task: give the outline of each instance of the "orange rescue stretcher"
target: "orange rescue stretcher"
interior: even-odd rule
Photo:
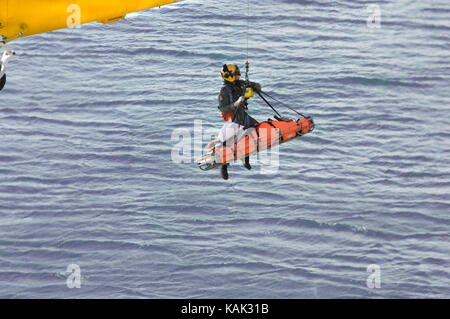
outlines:
[[[247,129],[244,135],[237,141],[228,145],[225,143],[219,143],[215,140],[209,143],[207,149],[207,153],[197,160],[197,166],[202,170],[207,171],[236,160],[241,159],[266,149],[268,149],[277,144],[281,144],[311,132],[314,128],[314,120],[310,117],[304,117],[297,120],[275,121],[270,119],[260,123],[255,127]]]

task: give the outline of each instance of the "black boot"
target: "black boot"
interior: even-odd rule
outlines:
[[[227,170],[228,165],[226,164],[224,165],[222,165],[221,168],[221,175],[224,180],[228,180],[229,177],[228,172],[228,168]]]
[[[249,170],[251,170],[252,166],[251,168],[249,157],[248,155],[245,159],[244,167],[248,169]]]

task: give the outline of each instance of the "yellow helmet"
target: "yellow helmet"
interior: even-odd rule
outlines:
[[[240,70],[238,66],[233,64],[230,64],[226,65],[226,63],[223,67],[221,74],[222,74],[223,79],[227,81],[232,83],[235,82],[236,78],[236,76],[240,76],[241,75]]]

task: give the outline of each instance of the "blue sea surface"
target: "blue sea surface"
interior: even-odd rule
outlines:
[[[94,23],[17,40],[8,45],[18,53],[9,65],[8,83],[0,95],[0,298],[450,298],[450,4],[448,0],[350,1],[250,0],[249,14],[246,1],[190,0],[129,15],[126,19],[110,25]],[[203,172],[196,167],[194,146],[187,161],[180,163],[172,159],[180,130],[194,141],[195,120],[208,132],[216,132],[224,124],[217,108],[217,95],[223,83],[219,73],[224,62],[238,63],[243,71],[247,55],[247,38],[251,79],[282,101],[315,119],[316,130],[279,147],[279,168],[269,173],[263,160],[252,157],[253,170],[248,171],[238,162],[230,167],[230,180],[223,181],[218,170]],[[261,121],[274,116],[269,107],[256,97],[249,104],[249,114]],[[79,265],[81,289],[67,287],[70,264]],[[368,18],[378,7],[381,20]],[[370,284],[377,275],[378,288]]]

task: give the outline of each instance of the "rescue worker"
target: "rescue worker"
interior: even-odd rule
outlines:
[[[261,86],[259,83],[251,82],[247,83],[240,79],[241,74],[238,66],[233,64],[224,64],[221,72],[224,83],[219,95],[219,105],[218,107],[222,114],[222,118],[227,122],[231,121],[243,127],[244,130],[257,125],[259,123],[247,113],[247,102],[245,96],[246,87],[252,88],[255,92],[260,93],[261,91]],[[221,175],[226,181],[228,178],[228,164],[226,164],[221,166]],[[249,160],[249,156],[246,156],[244,165],[249,171],[251,167]]]

